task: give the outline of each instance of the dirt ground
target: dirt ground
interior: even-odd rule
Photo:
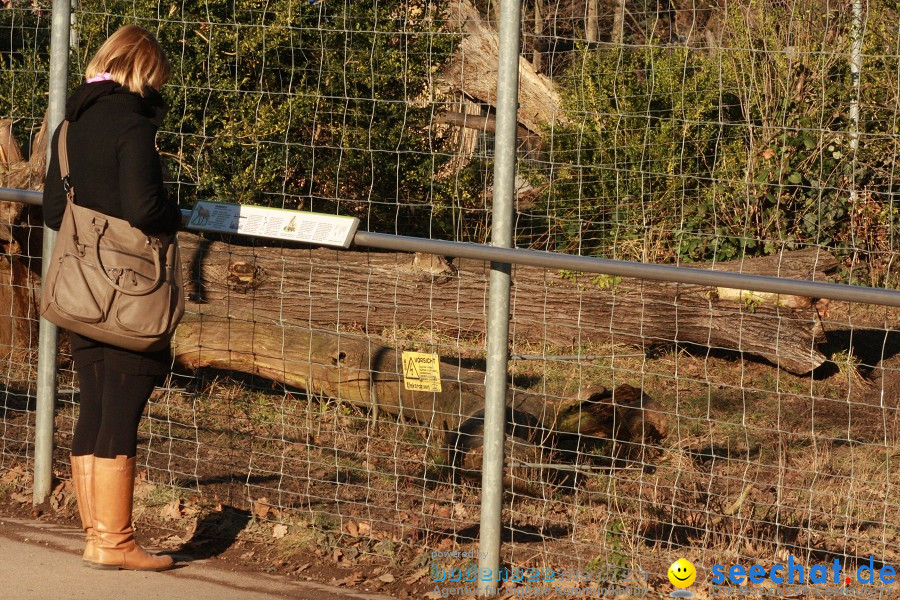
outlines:
[[[578,350],[590,360],[571,360],[571,348],[552,359],[513,363],[513,386],[572,396],[585,384],[637,385],[667,409],[670,434],[657,445],[622,447],[605,440],[585,440],[575,449],[576,460],[562,464],[547,456],[535,458],[528,448],[508,443],[508,473],[514,484],[504,502],[502,559],[508,569],[602,569],[645,574],[641,583],[650,595],[672,591],[665,572],[679,556],[692,560],[707,582],[712,565],[784,562],[790,554],[807,564],[837,560],[854,567],[869,558],[900,567],[897,484],[900,471],[900,340],[896,310],[834,306],[823,323],[827,338],[821,349],[832,359],[811,375],[795,376],[764,362],[732,353],[667,345],[645,349],[600,344]],[[207,371],[175,375],[154,397],[141,430],[136,516],[140,537],[157,548],[195,557],[214,557],[246,571],[272,573],[410,598],[434,598],[441,573],[465,573],[477,551],[480,494],[478,480],[447,465],[444,436],[426,424],[399,422],[330,400],[276,387],[264,379]],[[8,375],[0,434],[0,510],[19,515],[31,513],[29,472],[34,418],[27,383]],[[57,464],[59,483],[41,518],[74,521],[78,516],[68,480],[67,450],[77,412],[72,375],[64,370],[57,420]],[[599,589],[605,581],[556,582],[554,597],[567,597],[574,587]],[[712,593],[700,580],[691,588],[700,599]],[[519,583],[505,583],[508,598]]]

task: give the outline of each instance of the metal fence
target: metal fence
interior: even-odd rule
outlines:
[[[58,122],[63,92],[105,36],[126,21],[155,30],[176,68],[166,93],[172,108],[158,139],[172,189],[185,210],[200,198],[358,216],[363,224],[348,252],[184,231],[189,312],[174,341],[174,373],[152,399],[140,433],[139,524],[156,527],[155,545],[205,557],[239,544],[254,544],[240,557],[306,576],[328,566],[348,569],[346,584],[371,583],[420,595],[501,585],[504,594],[639,596],[671,591],[668,568],[679,557],[696,565],[695,595],[791,594],[768,576],[738,589],[753,564],[766,571],[790,563],[842,568],[806,592],[891,596],[898,592],[882,578],[861,589],[858,566],[896,566],[898,437],[895,243],[894,166],[898,98],[896,7],[875,3],[567,2],[236,2],[227,6],[188,0],[176,4],[79,2],[70,19],[64,3],[12,5],[1,11],[4,48],[0,106],[20,153],[3,141],[7,188],[40,188],[44,96],[31,91],[50,86],[50,123]],[[36,293],[40,220],[29,193],[5,189],[3,293],[10,297],[0,348],[4,353],[0,488],[14,500],[29,489],[61,511],[72,509],[50,475],[64,479],[79,390],[65,351],[42,326],[43,405],[38,400]],[[440,391],[416,391],[409,352],[440,355]],[[51,58],[49,15],[57,19]]]

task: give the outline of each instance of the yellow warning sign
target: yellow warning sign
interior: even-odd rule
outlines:
[[[402,356],[402,361],[405,389],[413,391],[441,392],[440,362],[437,354],[403,351]]]

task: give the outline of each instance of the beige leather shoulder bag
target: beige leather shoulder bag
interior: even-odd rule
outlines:
[[[184,312],[184,304],[181,265],[176,235],[149,236],[123,220],[77,205],[74,188],[70,184],[66,141],[69,122],[64,120],[60,130],[58,152],[61,174],[67,194],[66,208],[43,285],[41,311],[43,317],[59,326],[89,338],[130,350],[149,351],[166,347]]]

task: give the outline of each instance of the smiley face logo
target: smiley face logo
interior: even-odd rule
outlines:
[[[680,588],[686,588],[693,584],[697,575],[697,571],[692,563],[685,559],[681,558],[671,564],[668,570],[668,577],[673,586]]]

